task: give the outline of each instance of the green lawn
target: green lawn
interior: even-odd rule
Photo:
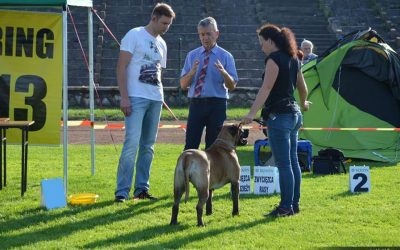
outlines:
[[[196,227],[195,205],[197,201],[195,191],[192,187],[188,204],[181,204],[179,218],[180,226],[169,226],[172,203],[173,175],[176,160],[182,148],[182,145],[157,144],[155,157],[151,175],[151,193],[160,198],[157,202],[135,202],[131,200],[123,204],[113,204],[113,195],[115,184],[116,168],[121,145],[96,145],[96,175],[91,175],[89,145],[69,145],[69,194],[88,192],[96,192],[100,197],[95,205],[73,206],[47,211],[39,207],[40,201],[40,181],[46,178],[63,177],[62,147],[49,147],[29,146],[28,189],[24,197],[20,198],[20,146],[8,146],[8,172],[7,187],[0,191],[0,249],[65,249],[88,248],[121,249],[279,249],[296,249],[303,248],[365,246],[371,247],[384,246],[400,246],[400,195],[399,166],[370,162],[361,162],[371,167],[371,193],[351,194],[348,190],[348,174],[316,177],[309,173],[303,175],[301,206],[301,214],[291,217],[274,219],[262,217],[280,200],[278,196],[268,196],[242,195],[240,202],[240,216],[231,217],[232,204],[229,195],[229,186],[225,187],[214,192],[214,215],[203,217],[207,227],[201,228]],[[249,146],[237,149],[241,165],[253,165],[253,148]]]

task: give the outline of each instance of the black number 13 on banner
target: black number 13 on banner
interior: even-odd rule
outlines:
[[[11,90],[11,75],[7,74],[0,75],[0,117],[10,117],[10,111],[16,121],[23,120],[32,120],[36,122],[30,127],[30,131],[37,131],[43,128],[46,122],[46,116],[47,110],[46,105],[43,101],[47,93],[47,86],[45,80],[39,76],[33,75],[23,75],[18,77],[15,82],[15,88]],[[16,107],[10,110],[10,100],[11,93],[18,93],[25,94],[24,101],[24,106],[20,107]],[[30,106],[32,110],[32,117],[28,117],[28,106]],[[30,95],[30,87],[34,91]]]

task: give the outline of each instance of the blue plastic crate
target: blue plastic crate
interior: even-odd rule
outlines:
[[[297,149],[300,167],[301,167],[302,171],[311,171],[312,153],[312,145],[310,141],[308,140],[299,140],[298,143],[298,147]],[[254,145],[254,161],[256,166],[261,166],[265,165],[265,164],[272,155],[268,139],[264,139],[260,140],[257,140]]]

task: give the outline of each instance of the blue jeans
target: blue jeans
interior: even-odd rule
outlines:
[[[268,132],[268,136],[272,153],[275,159],[276,166],[278,167],[281,193],[281,201],[279,205],[284,208],[290,208],[293,206],[298,206],[300,197],[301,171],[298,161],[297,153],[298,131],[302,124],[302,115],[299,111],[294,113],[276,114],[269,115],[271,117],[267,120]],[[276,119],[271,119],[274,115]]]
[[[132,184],[132,180],[134,172],[135,161],[137,156],[136,169],[135,186],[134,195],[139,195],[141,192],[149,190],[149,182],[150,170],[154,154],[154,144],[156,140],[162,105],[162,101],[155,101],[143,98],[135,97],[130,97],[132,112],[128,117],[125,117],[125,138],[119,162],[117,174],[117,185],[115,193],[115,196],[122,196],[128,199]],[[138,157],[137,152],[139,152]]]

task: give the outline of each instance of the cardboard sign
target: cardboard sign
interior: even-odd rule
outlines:
[[[349,171],[349,182],[350,190],[352,193],[361,192],[370,192],[371,188],[370,177],[370,173],[369,166],[350,166]]]
[[[274,194],[276,192],[276,188],[277,182],[279,186],[279,182],[277,179],[277,169],[276,167],[266,166],[255,166],[254,169],[254,193],[258,195]]]
[[[251,171],[250,166],[241,166],[240,175],[240,194],[251,194]]]
[[[64,190],[63,181],[61,178],[56,178],[52,179],[46,179],[41,181],[41,207],[44,207],[49,210],[57,208],[61,208],[66,206],[67,205],[66,198]]]
[[[273,167],[275,168],[275,191],[276,193],[280,193],[280,186],[279,175],[279,171],[277,167]]]

